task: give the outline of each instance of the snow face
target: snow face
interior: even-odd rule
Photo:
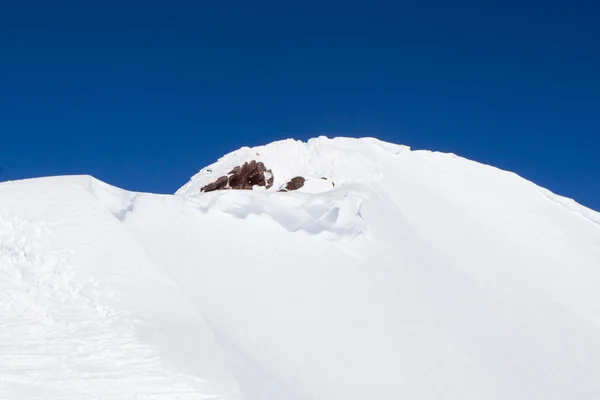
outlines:
[[[345,399],[532,399],[600,399],[600,214],[512,174],[449,154],[418,151],[372,139],[320,138],[304,143],[290,140],[235,151],[202,170],[173,197],[124,191],[89,177],[48,178],[0,184],[0,398],[21,399]],[[268,190],[231,190],[202,193],[198,190],[236,166],[252,160],[263,162],[274,175],[274,186]],[[294,176],[306,177],[305,185],[295,192],[277,192]]]

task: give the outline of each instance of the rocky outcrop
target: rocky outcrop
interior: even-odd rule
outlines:
[[[215,181],[205,186],[200,189],[201,192],[209,192],[219,190],[237,189],[240,190],[251,190],[255,186],[260,186],[269,189],[273,184],[274,178],[271,170],[268,170],[263,163],[252,160],[234,168],[226,175],[220,177]]]
[[[286,184],[285,189],[286,191],[290,191],[297,190],[300,188],[304,186],[305,178],[300,176],[298,176],[293,178]]]
[[[218,190],[228,189],[228,179],[230,179],[226,176],[222,176],[215,181],[201,188],[201,192],[209,192],[213,191]]]

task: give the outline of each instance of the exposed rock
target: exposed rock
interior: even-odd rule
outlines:
[[[286,184],[285,190],[289,191],[296,190],[304,186],[305,178],[300,176],[298,176],[293,178]]]
[[[221,176],[215,181],[201,188],[201,192],[209,192],[217,190],[222,190],[227,189],[228,181],[229,178],[226,176]]]
[[[222,176],[215,181],[205,186],[200,189],[201,192],[208,192],[218,190],[236,189],[241,190],[252,190],[254,185],[269,188],[273,185],[274,178],[271,170],[267,170],[263,163],[252,160],[234,168],[229,172],[227,176]]]
[[[229,185],[232,189],[251,190],[254,185],[263,186],[267,188],[271,186],[267,180],[266,172],[268,172],[270,178],[272,179],[272,174],[270,170],[268,171],[263,163],[252,160],[248,163],[245,163],[241,166],[237,166],[230,172],[229,181]]]

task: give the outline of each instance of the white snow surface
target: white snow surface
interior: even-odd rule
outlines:
[[[419,151],[369,138],[357,139],[320,137],[306,142],[287,140],[234,152],[202,170],[173,196],[128,192],[83,175],[0,183],[0,399],[245,399],[249,400],[480,399],[599,399],[600,388],[600,214],[546,190],[514,174],[448,154]],[[250,159],[264,162],[276,181],[270,190],[201,192],[200,188]],[[299,192],[276,192],[296,175],[308,180]]]

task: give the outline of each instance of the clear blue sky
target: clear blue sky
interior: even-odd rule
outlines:
[[[0,8],[0,163],[2,180],[61,174],[91,174],[114,185],[134,190],[172,193],[202,167],[241,145],[257,145],[288,137],[303,139],[319,135],[372,136],[418,148],[451,152],[514,172],[600,211],[600,6],[597,1],[460,1],[352,2],[172,1],[33,2],[25,1],[3,2]]]

